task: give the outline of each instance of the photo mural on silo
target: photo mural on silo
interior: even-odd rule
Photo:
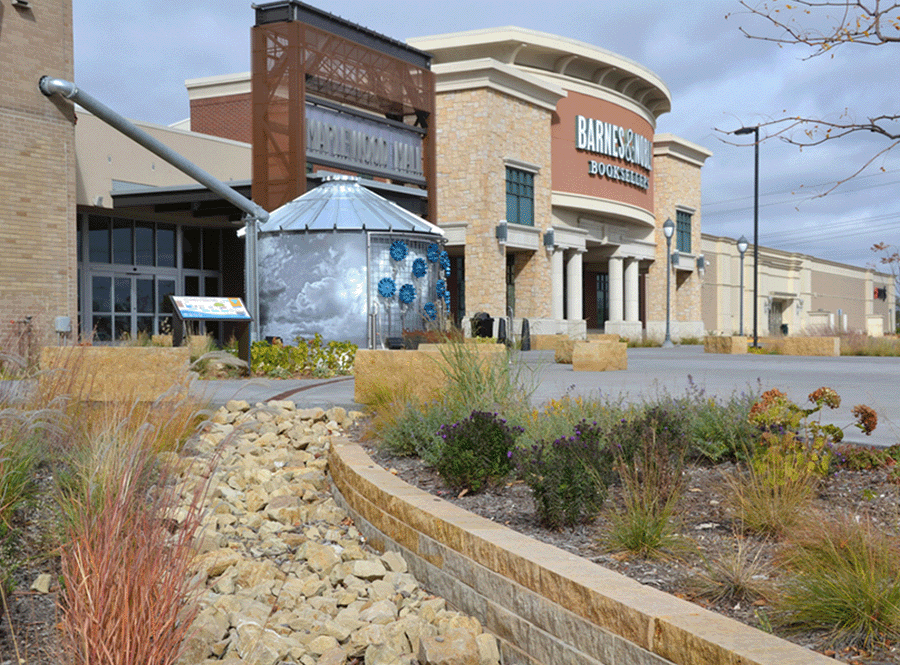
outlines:
[[[377,236],[373,235],[371,239],[370,266],[372,270],[372,296],[377,313],[378,328],[376,334],[383,345],[388,337],[400,337],[405,333],[416,331],[442,328],[450,310],[450,296],[446,281],[450,273],[450,260],[446,251],[442,251],[436,242],[419,240],[412,238],[398,238],[392,235]]]
[[[301,233],[270,233],[260,236],[258,244],[259,252],[260,326],[262,335],[279,337],[287,344],[293,344],[296,337],[308,338],[320,332],[326,340],[350,341],[362,347],[367,347],[366,237],[359,233]]]

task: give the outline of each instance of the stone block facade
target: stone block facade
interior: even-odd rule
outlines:
[[[482,310],[496,317],[507,315],[507,292],[506,285],[507,255],[515,251],[514,268],[517,317],[544,318],[550,315],[550,291],[547,284],[550,256],[540,247],[533,251],[515,250],[498,242],[495,227],[506,218],[506,167],[507,163],[532,165],[540,170],[534,176],[534,228],[543,231],[551,225],[551,150],[549,130],[552,115],[550,111],[507,94],[486,88],[440,92],[437,96],[437,174],[440,223],[465,223],[465,306],[467,317]]]
[[[701,298],[702,272],[697,263],[701,250],[701,169],[704,161],[711,153],[703,148],[665,133],[654,138],[654,188],[656,260],[648,269],[646,281],[648,334],[660,338],[665,332],[667,280],[666,272],[667,258],[667,244],[662,225],[669,219],[676,223],[678,210],[691,214],[691,253],[680,252],[680,261],[671,274],[671,330],[674,340],[686,336],[701,336],[705,333],[702,320]],[[677,230],[671,241],[671,252],[677,251]]]
[[[71,103],[46,98],[38,89],[38,80],[44,75],[71,80],[73,76],[73,49],[71,2],[33,3],[28,7],[0,6],[0,130],[0,240],[4,253],[0,266],[0,345],[15,351],[22,335],[28,338],[20,340],[32,348],[55,341],[54,318],[67,315],[75,329],[77,313],[76,245],[75,240],[76,183],[74,137],[74,111]]]

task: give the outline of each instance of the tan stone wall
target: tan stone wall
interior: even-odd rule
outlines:
[[[51,370],[40,375],[40,380],[46,382],[58,381],[59,377],[55,370],[72,373],[72,384],[83,390],[81,398],[92,401],[154,401],[171,389],[173,385],[187,382],[190,351],[189,347],[46,347],[41,350],[40,366],[42,370]]]
[[[840,356],[840,337],[801,337],[774,338],[765,340],[764,347],[769,348],[776,348],[782,355],[811,356]]]
[[[666,321],[666,239],[662,230],[663,223],[669,218],[676,224],[676,206],[693,207],[691,243],[693,256],[701,254],[701,167],[669,155],[658,155],[654,157],[656,235],[656,261],[650,266],[647,276],[647,315],[649,321]],[[676,322],[698,322],[702,320],[700,291],[702,282],[695,264],[691,272],[677,270],[672,272],[671,301],[671,319],[673,323],[673,337],[677,327]],[[672,252],[676,251],[676,235],[671,240]]]
[[[561,663],[597,665],[614,663],[732,665],[835,664],[832,659],[660,591],[466,511],[408,484],[375,464],[360,446],[334,439],[329,452],[329,472],[338,502],[349,511],[356,525],[375,549],[396,551],[402,555],[416,579],[434,593],[446,598],[453,606],[476,617],[486,628],[500,638],[503,662],[554,665]]]
[[[3,248],[3,257],[0,261],[0,346],[6,346],[10,335],[15,335],[17,328],[15,322],[31,315],[35,345],[55,340],[52,320],[57,316],[71,316],[73,330],[76,325],[75,165],[73,107],[69,102],[48,99],[38,90],[38,81],[42,74],[72,80],[73,62],[71,1],[60,0],[56,2],[31,3],[30,8],[15,8],[8,3],[0,5],[0,171],[0,244]]]
[[[501,344],[474,344],[451,350],[447,345],[423,344],[416,350],[359,349],[355,355],[353,368],[355,389],[354,400],[360,404],[373,404],[387,397],[411,397],[423,401],[433,399],[439,395],[446,385],[447,381],[442,365],[446,366],[447,359],[453,359],[456,353],[463,354],[473,362],[486,362],[505,353],[506,347]]]
[[[706,336],[704,339],[704,353],[729,354],[746,354],[748,351],[748,338],[745,336]]]
[[[506,219],[505,159],[513,159],[539,166],[541,170],[535,177],[535,227],[544,230],[551,225],[551,174],[550,111],[489,89],[476,89],[437,94],[437,174],[440,223],[467,222],[465,253],[466,290],[465,295],[466,317],[483,310],[496,317],[506,315],[506,249],[498,243],[495,234],[496,225]],[[535,252],[516,254],[516,316],[534,318],[550,316],[549,256],[540,248]]]
[[[572,357],[573,371],[615,371],[627,369],[627,344],[623,342],[575,342]]]

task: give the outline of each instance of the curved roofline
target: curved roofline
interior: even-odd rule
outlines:
[[[630,59],[602,48],[570,38],[513,26],[507,26],[413,38],[408,40],[410,44],[432,53],[434,64],[489,57],[506,64],[528,68],[533,74],[541,70],[552,73],[557,84],[560,77],[601,89],[609,89],[627,96],[646,108],[656,117],[671,110],[671,93],[660,77],[648,68]]]

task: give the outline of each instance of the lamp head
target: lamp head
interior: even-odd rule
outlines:
[[[737,247],[742,257],[748,248],[749,244],[746,238],[742,235],[740,239],[737,242]]]
[[[754,133],[759,130],[759,126],[754,126],[752,127],[743,127],[734,131],[733,134],[738,135],[745,135]]]
[[[674,235],[675,225],[669,217],[663,225],[663,232],[666,238],[669,239]]]

